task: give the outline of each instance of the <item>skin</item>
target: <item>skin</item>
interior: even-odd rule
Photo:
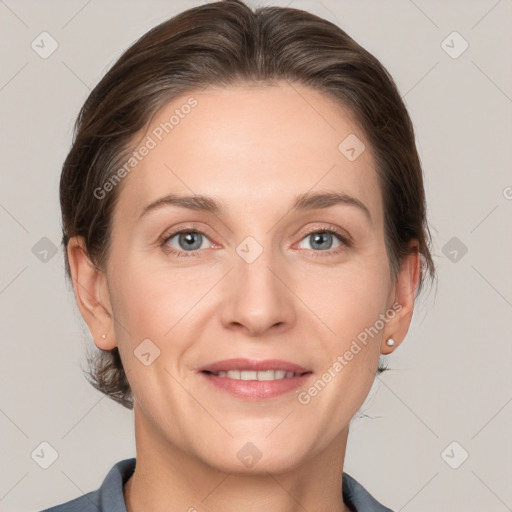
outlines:
[[[147,132],[136,138],[139,142],[193,95],[199,104],[124,178],[113,218],[112,244],[106,269],[98,270],[88,261],[82,238],[72,238],[68,251],[77,303],[99,349],[108,350],[118,346],[136,401],[134,409],[137,455],[136,471],[123,489],[128,511],[163,510],[253,511],[348,510],[342,499],[341,480],[350,420],[362,405],[374,380],[380,354],[390,354],[405,338],[412,316],[421,260],[415,250],[403,262],[396,281],[392,280],[384,240],[384,211],[373,158],[364,134],[348,112],[314,89],[282,82],[269,88],[258,85],[208,89],[174,99],[155,116]],[[199,366],[233,357],[288,360],[313,370],[312,378],[301,389],[264,401],[243,400],[216,389],[197,374]],[[357,335],[374,324],[397,301],[402,308],[306,406],[297,401],[298,392],[306,389],[343,355]],[[168,205],[137,219],[146,205],[169,193],[213,196],[225,207],[218,215]],[[370,212],[371,222],[359,208],[345,204],[299,212],[291,210],[292,201],[301,193],[341,191],[362,201]],[[195,256],[179,257],[165,251],[158,239],[189,226],[205,236]],[[366,144],[366,150],[352,163],[337,149],[342,139],[353,133]],[[353,238],[347,247],[333,235],[314,250],[314,239],[307,230],[338,228]],[[238,255],[235,248],[249,235],[264,248],[258,258],[250,264]],[[145,367],[133,352],[147,337],[159,348],[161,355]],[[241,462],[236,453],[250,441],[263,455],[251,468]],[[176,236],[166,244],[187,255],[186,247]],[[397,342],[392,349],[384,343],[390,336]]]

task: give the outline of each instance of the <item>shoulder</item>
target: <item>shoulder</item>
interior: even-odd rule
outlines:
[[[342,482],[342,493],[344,502],[355,512],[394,512],[376,500],[363,486],[347,473],[343,473]]]
[[[136,458],[131,458],[120,461],[113,466],[103,481],[102,485],[96,490],[85,494],[72,500],[41,511],[42,512],[126,512],[123,491],[123,485],[131,476],[135,468]]]
[[[94,491],[72,500],[43,510],[42,512],[95,512],[102,511],[99,505],[99,500],[98,491]]]

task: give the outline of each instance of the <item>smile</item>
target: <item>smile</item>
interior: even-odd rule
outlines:
[[[207,364],[198,369],[198,374],[202,376],[211,388],[222,393],[226,393],[237,399],[256,400],[269,399],[294,392],[309,381],[313,374],[311,370],[298,364],[287,361],[275,359],[259,360],[252,360],[244,358],[235,358]]]
[[[223,377],[236,380],[249,381],[271,381],[300,376],[303,374],[279,369],[275,370],[256,371],[248,370],[234,370],[214,372],[207,372],[219,377]]]

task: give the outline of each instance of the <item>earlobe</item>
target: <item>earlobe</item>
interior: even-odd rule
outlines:
[[[382,342],[381,353],[385,355],[389,354],[397,348],[405,338],[407,333],[412,319],[414,308],[414,303],[419,282],[421,264],[421,260],[417,242],[413,241],[410,247],[410,252],[406,258],[402,261],[401,267],[397,277],[395,288],[395,299],[394,304],[399,305],[399,308],[392,307],[396,312],[394,317],[388,324]]]
[[[88,326],[96,346],[103,350],[111,350],[116,346],[116,342],[112,327],[112,313],[105,273],[94,266],[88,256],[83,237],[72,237],[68,243],[67,252],[75,296],[81,314]]]

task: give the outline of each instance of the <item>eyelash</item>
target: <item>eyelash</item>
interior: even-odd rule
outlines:
[[[336,229],[332,228],[315,228],[305,233],[301,240],[313,234],[320,233],[334,234],[342,244],[340,247],[324,251],[308,249],[314,256],[331,256],[340,253],[347,248],[350,248],[352,245],[349,238]],[[177,235],[191,233],[197,233],[209,238],[204,232],[194,228],[185,228],[165,235],[161,238],[160,245],[165,252],[179,257],[197,257],[202,250],[188,251],[178,251],[168,246],[167,243]]]

